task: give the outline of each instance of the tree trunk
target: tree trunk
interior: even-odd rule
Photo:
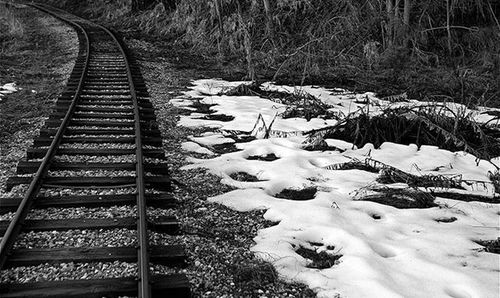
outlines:
[[[254,64],[253,59],[252,43],[250,34],[249,29],[246,24],[243,18],[243,15],[240,3],[237,1],[238,14],[240,26],[242,26],[242,27],[244,34],[244,43],[243,45],[245,49],[247,64],[247,72],[248,80],[249,78],[252,82],[256,82],[256,76]]]
[[[399,46],[400,46],[402,42],[403,29],[402,27],[400,7],[400,0],[395,0],[395,3],[393,8],[394,12],[393,23],[393,43]]]
[[[266,15],[266,20],[267,18],[266,25],[267,33],[269,37],[271,37],[275,34],[273,32],[274,28],[273,28],[272,9],[269,0],[263,0],[264,7]]]
[[[223,33],[223,27],[221,11],[219,0],[214,0],[214,4],[218,20],[219,30],[221,37]]]
[[[408,27],[410,23],[410,17],[411,5],[411,1],[409,0],[404,0],[404,4],[403,21],[404,25]]]
[[[388,23],[386,27],[386,47],[388,48],[392,46],[393,38],[394,15],[393,12],[393,4],[392,0],[386,0],[386,7],[387,17]]]
[[[450,19],[450,1],[448,0],[446,0],[446,15],[447,19],[446,22],[446,26],[448,38],[447,42],[448,44],[448,51],[451,56],[452,50],[451,42],[451,38]]]

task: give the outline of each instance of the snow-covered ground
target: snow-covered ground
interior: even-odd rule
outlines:
[[[188,108],[195,98],[206,104],[216,104],[210,108],[217,113],[233,116],[231,122],[201,119],[204,115],[194,113],[188,116],[181,116],[180,126],[209,126],[219,130],[194,137],[183,145],[184,150],[210,155],[209,159],[188,158],[191,164],[184,168],[204,167],[222,178],[221,182],[234,186],[237,190],[207,199],[243,212],[256,209],[266,210],[265,218],[278,224],[259,231],[252,250],[262,258],[273,263],[283,277],[306,284],[317,292],[319,297],[479,297],[500,297],[500,259],[497,254],[487,253],[474,241],[498,239],[500,227],[500,205],[477,202],[467,202],[441,198],[436,199],[437,207],[422,209],[402,209],[358,199],[376,184],[378,174],[360,170],[331,170],[333,165],[355,160],[375,160],[415,175],[439,174],[447,176],[462,175],[462,179],[485,182],[466,186],[464,192],[493,197],[495,193],[488,176],[500,163],[500,158],[479,161],[472,155],[461,152],[452,152],[434,147],[385,143],[376,150],[370,143],[359,149],[342,140],[327,140],[328,144],[344,150],[332,151],[307,151],[303,149],[305,138],[301,132],[335,124],[336,120],[284,118],[275,116],[285,110],[285,104],[253,96],[219,96],[218,93],[241,83],[216,80],[200,80],[184,95],[172,101],[176,106]],[[387,103],[370,93],[358,95],[342,91],[335,91],[303,86],[303,90],[319,98],[344,116],[368,105],[357,102],[369,97],[370,112],[377,113]],[[215,156],[210,149],[212,145],[235,142],[228,135],[238,130],[257,134],[263,119],[268,126],[274,119],[272,137],[235,145],[241,151]],[[332,267],[323,269],[308,268],[310,261],[295,252],[299,247],[343,256]],[[273,196],[285,189],[299,189],[311,186],[318,188],[314,199],[300,201],[283,199]],[[233,180],[229,175],[243,171],[258,178],[257,182],[244,182]],[[492,116],[469,110],[478,122],[487,122]],[[265,156],[272,153],[279,158],[273,161],[247,159],[251,156]],[[293,91],[293,87],[285,87],[266,84],[266,88]],[[453,104],[452,109],[465,111],[465,107]],[[457,219],[451,223],[444,219]],[[409,101],[414,105],[423,103]]]

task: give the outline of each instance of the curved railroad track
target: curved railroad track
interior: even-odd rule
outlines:
[[[53,112],[31,148],[27,150],[27,160],[18,162],[17,175],[8,179],[7,189],[29,185],[23,198],[0,198],[0,213],[15,212],[11,221],[0,221],[0,268],[6,270],[22,266],[36,266],[41,264],[82,263],[123,261],[137,264],[137,276],[95,279],[73,279],[22,283],[18,282],[2,283],[0,287],[0,297],[104,297],[129,296],[148,297],[159,296],[180,297],[189,296],[189,286],[186,276],[177,273],[163,274],[151,274],[150,267],[156,264],[171,266],[182,266],[185,261],[184,247],[177,245],[149,246],[148,231],[174,234],[178,228],[176,219],[171,216],[162,216],[148,219],[147,207],[171,208],[176,204],[169,193],[170,183],[162,145],[162,141],[148,93],[140,71],[115,35],[106,28],[57,9],[40,5],[33,6],[70,24],[77,31],[80,44],[79,54],[65,90],[58,99]],[[94,230],[104,231],[111,229],[124,229],[135,230],[136,236],[133,246],[91,246],[36,248],[19,248],[16,242],[22,233],[42,231]],[[29,219],[28,214],[34,209],[116,206],[135,206],[136,216],[113,218],[73,218],[51,219],[50,215],[43,219]]]

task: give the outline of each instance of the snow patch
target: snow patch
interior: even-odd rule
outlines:
[[[500,205],[477,202],[466,202],[442,198],[436,198],[437,207],[422,209],[398,209],[387,205],[361,200],[356,194],[371,186],[381,186],[376,180],[379,174],[356,169],[344,170],[331,170],[328,166],[355,160],[362,161],[369,158],[415,175],[462,175],[463,179],[489,182],[488,173],[500,164],[499,158],[477,161],[474,156],[461,152],[452,152],[432,146],[403,145],[386,142],[376,149],[369,143],[361,149],[341,140],[326,139],[327,144],[340,150],[333,151],[307,151],[302,148],[305,137],[298,135],[293,137],[261,139],[235,145],[242,151],[229,153],[209,159],[188,159],[192,163],[182,169],[203,167],[222,178],[221,182],[239,189],[207,199],[242,212],[259,209],[266,211],[263,217],[278,224],[259,231],[254,239],[256,244],[250,249],[263,259],[272,262],[281,276],[294,281],[305,283],[322,297],[396,297],[498,297],[500,262],[499,255],[483,252],[475,240],[493,240],[500,236],[499,222]],[[267,120],[285,106],[267,99],[255,97],[218,96],[220,90],[239,84],[220,81],[198,80],[184,98],[178,99],[176,104],[183,105],[192,96],[202,97],[206,103],[217,103],[212,108],[219,113],[235,116],[233,121],[216,123],[221,129],[250,131],[259,113]],[[333,105],[343,113],[348,113],[361,107],[357,102],[367,98],[370,103],[385,104],[371,93],[357,95],[344,90],[330,90],[306,86],[303,90]],[[335,254],[343,256],[330,268],[320,269],[307,267],[310,262],[295,251],[300,247],[312,247],[311,242],[318,251],[327,251],[327,247],[334,247]],[[274,128],[286,131],[305,131],[333,124],[335,120],[312,119],[309,123],[303,119],[277,119]],[[274,196],[284,189],[302,189],[314,186],[318,191],[313,199],[301,201],[284,199]],[[204,146],[233,142],[220,133],[211,133],[189,139]],[[466,186],[462,193],[494,196],[492,187],[476,188]],[[242,182],[233,180],[230,175],[236,172],[244,172],[257,177],[260,181]],[[180,125],[210,125],[218,121],[198,120],[185,116]],[[294,91],[293,87],[269,84],[267,88]],[[274,154],[278,159],[249,158]],[[455,218],[455,221],[439,221],[444,218]],[[369,109],[376,113],[378,109],[375,105]],[[476,118],[486,121],[480,112]],[[404,183],[391,186],[408,187]]]
[[[206,148],[201,146],[198,144],[194,142],[185,142],[181,144],[181,149],[190,152],[192,152],[209,155],[214,155],[216,154]]]
[[[8,84],[0,85],[0,99],[1,101],[1,97],[5,96],[6,94],[10,94],[16,92],[22,88],[17,87],[16,84],[17,83],[6,83]]]

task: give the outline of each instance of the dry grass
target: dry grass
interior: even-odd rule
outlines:
[[[266,262],[256,261],[251,263],[247,262],[240,264],[236,264],[233,266],[234,276],[234,281],[239,284],[243,287],[254,289],[263,285],[267,284],[271,284],[275,282],[278,278],[278,274],[272,264]]]
[[[21,22],[12,11],[11,5],[4,3],[0,3],[0,53],[4,53],[10,50],[15,45],[13,45],[16,41],[24,36],[24,27]]]
[[[404,183],[412,187],[435,187],[449,189],[449,188],[460,189],[465,189],[461,186],[462,180],[461,175],[452,177],[440,175],[424,175],[418,176],[404,172],[395,168],[390,168],[388,167],[381,170],[377,182],[384,184],[400,183]]]
[[[495,239],[497,240],[482,240],[474,241],[477,243],[482,246],[484,246],[484,251],[497,254],[500,254],[500,238]]]
[[[379,188],[372,194],[366,195],[361,197],[361,199],[395,207],[401,209],[420,208],[418,209],[435,207],[438,205],[434,203],[435,197],[428,193],[420,191],[416,189],[406,188],[399,189],[389,188]]]
[[[32,125],[32,120],[48,114],[58,94],[64,87],[63,83],[66,78],[62,76],[62,72],[71,70],[69,69],[61,69],[71,67],[73,52],[68,48],[73,45],[77,51],[76,40],[62,40],[68,36],[53,31],[56,26],[51,23],[50,30],[46,24],[56,21],[50,18],[46,19],[39,18],[41,14],[27,8],[16,8],[12,6],[5,10],[5,6],[0,8],[2,16],[9,16],[11,23],[19,23],[23,29],[14,29],[17,35],[12,41],[2,42],[5,46],[0,53],[0,77],[4,83],[14,82],[23,89],[4,97],[0,105],[0,138],[11,138],[13,134],[22,129]],[[0,34],[6,33],[0,29]],[[69,30],[65,26],[63,30]]]
[[[243,1],[225,0],[213,2],[200,0],[178,1],[175,10],[166,9],[160,2],[149,10],[131,14],[129,1],[67,0],[47,0],[52,4],[107,23],[127,35],[155,41],[162,46],[166,45],[175,52],[175,58],[185,57],[193,66],[202,60],[207,61],[224,71],[235,66],[233,78],[241,79],[248,62],[254,64],[247,67],[256,71],[257,77],[275,80],[280,83],[313,84],[325,84],[379,92],[381,96],[407,92],[410,98],[442,99],[443,94],[455,101],[470,104],[484,104],[500,106],[498,98],[500,85],[498,68],[500,64],[498,26],[496,15],[500,12],[500,5],[479,0],[475,5],[464,4],[467,0],[453,1],[452,24],[464,27],[451,32],[451,54],[449,48],[447,33],[442,27],[446,21],[442,17],[446,9],[445,2],[435,0],[412,3],[412,24],[401,41],[392,45],[385,43],[387,19],[384,2],[379,0],[360,1],[330,0],[306,1],[273,1],[271,10],[272,22],[267,24],[268,17],[261,1]],[[381,45],[368,62],[363,49],[370,43]]]
[[[311,132],[309,138],[309,143],[316,143],[325,138],[337,138],[351,142],[359,147],[371,142],[376,148],[385,142],[392,142],[402,144],[433,145],[451,151],[464,151],[470,153],[479,158],[488,160],[497,156],[500,151],[500,141],[497,137],[498,129],[493,129],[482,124],[475,122],[470,114],[463,111],[456,112],[442,105],[437,104],[423,107],[386,108],[381,114],[372,116],[365,112],[350,115],[334,126]]]

